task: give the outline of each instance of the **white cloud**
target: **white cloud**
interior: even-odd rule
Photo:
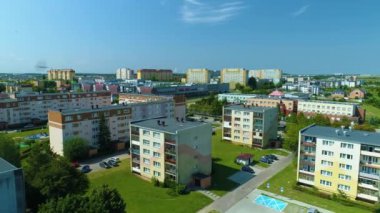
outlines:
[[[307,12],[308,8],[311,6],[309,5],[305,5],[303,6],[294,12],[293,11],[292,16],[296,17],[301,15]]]
[[[187,23],[216,23],[220,22],[225,21],[237,15],[241,10],[245,8],[245,6],[242,1],[232,1],[219,4],[207,4],[202,2],[198,0],[184,0],[184,4],[182,6],[181,11],[182,20]]]

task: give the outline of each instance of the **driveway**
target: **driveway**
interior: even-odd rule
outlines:
[[[203,213],[207,213],[212,210],[216,210],[220,212],[225,212],[238,202],[243,199],[260,185],[283,169],[291,163],[294,156],[293,154],[288,154],[290,155],[273,164],[268,168],[265,169],[258,174],[247,182],[243,184],[234,190],[226,194],[222,197],[216,200],[212,203],[199,211],[199,212]]]
[[[89,165],[91,169],[91,172],[94,172],[105,169],[103,167],[102,169],[99,165],[100,162],[111,157],[117,157],[121,160],[125,159],[130,157],[127,150],[125,150],[120,152],[112,154],[89,159],[84,161],[81,161],[79,162],[81,166],[79,168],[80,170],[83,165]]]

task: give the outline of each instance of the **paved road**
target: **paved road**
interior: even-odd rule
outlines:
[[[226,194],[222,197],[216,200],[212,203],[199,211],[201,213],[207,213],[212,210],[216,210],[220,212],[225,212],[235,204],[245,197],[255,189],[267,180],[283,169],[291,163],[294,156],[295,155],[291,154],[284,158],[263,171],[259,174],[247,182],[240,186],[234,190]]]
[[[117,157],[121,160],[125,159],[130,157],[127,150],[125,150],[123,151],[109,155],[102,156],[100,157],[94,158],[79,162],[81,166],[79,169],[84,165],[90,165],[90,168],[92,169],[91,173],[92,172],[98,171],[103,169],[105,168],[101,168],[99,165],[100,162],[111,157]]]

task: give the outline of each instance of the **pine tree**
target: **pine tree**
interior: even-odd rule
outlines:
[[[99,122],[99,130],[98,143],[100,152],[106,152],[104,153],[110,152],[112,148],[112,144],[110,132],[108,125],[107,125],[105,120],[104,115],[101,115]]]

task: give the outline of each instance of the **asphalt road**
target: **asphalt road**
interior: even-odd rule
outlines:
[[[106,159],[113,157],[117,157],[121,160],[125,159],[130,157],[127,150],[113,154],[109,155],[107,155],[82,161],[79,162],[81,166],[77,169],[81,169],[84,165],[89,165],[91,169],[91,172],[95,172],[100,170],[104,170],[104,168],[101,168],[99,165],[100,162]]]

